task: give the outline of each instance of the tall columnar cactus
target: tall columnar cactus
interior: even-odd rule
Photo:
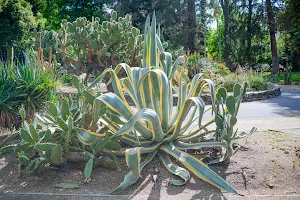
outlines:
[[[102,71],[106,68],[115,66],[120,62],[126,62],[135,65],[137,65],[139,61],[143,38],[138,29],[132,26],[131,17],[130,15],[117,18],[117,14],[114,10],[109,21],[104,21],[101,23],[98,17],[92,19],[92,21],[89,21],[84,17],[77,18],[74,22],[68,22],[64,19],[61,25],[63,31],[57,34],[53,31],[47,31],[41,34],[40,40],[43,46],[49,51],[50,47],[52,47],[54,55],[57,55],[57,60],[67,67],[67,70],[78,75],[82,73],[87,73],[87,79],[89,75],[95,71]]]

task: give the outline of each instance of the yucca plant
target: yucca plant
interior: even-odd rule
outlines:
[[[140,176],[142,170],[157,154],[169,172],[181,177],[181,180],[172,180],[171,183],[175,185],[182,185],[188,182],[190,178],[189,170],[203,180],[223,190],[236,194],[238,193],[230,186],[217,174],[207,166],[200,160],[186,153],[184,150],[189,149],[199,149],[205,147],[226,147],[225,143],[216,141],[206,142],[190,143],[191,138],[199,138],[207,133],[206,127],[214,122],[214,119],[205,124],[202,124],[202,117],[205,111],[205,105],[200,96],[205,88],[208,87],[212,98],[212,110],[214,110],[215,97],[214,86],[212,82],[203,74],[196,74],[191,81],[183,72],[180,64],[186,60],[185,56],[178,57],[173,64],[171,53],[164,52],[163,46],[156,32],[156,20],[154,15],[150,26],[150,19],[148,16],[145,27],[144,48],[142,64],[142,68],[135,67],[131,68],[125,64],[119,64],[115,70],[111,69],[107,69],[90,85],[92,87],[102,80],[108,72],[111,76],[111,83],[115,93],[103,94],[95,99],[94,104],[94,114],[96,115],[105,105],[107,108],[107,113],[100,116],[99,121],[112,132],[111,138],[121,137],[120,141],[129,147],[125,153],[126,162],[131,171],[126,175],[124,180],[119,187],[113,190],[112,193],[118,193],[137,181]],[[177,108],[172,112],[173,105],[172,82],[172,78],[176,70],[181,73]],[[124,96],[124,92],[128,94],[133,101],[137,111],[131,107]],[[127,75],[124,79],[119,79],[117,73],[123,68]],[[186,169],[179,166],[172,161],[171,156],[180,162]],[[117,117],[112,120],[111,114]],[[143,155],[147,156],[143,161]],[[93,144],[92,140],[89,144]]]

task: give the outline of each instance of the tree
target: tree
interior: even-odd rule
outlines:
[[[274,74],[278,74],[279,70],[279,66],[277,50],[276,41],[276,35],[275,37],[276,31],[276,27],[274,15],[271,3],[271,0],[266,0],[266,4],[268,21],[269,30],[271,46],[272,60],[272,73]]]
[[[267,63],[271,63],[271,53],[269,53],[270,49],[266,14],[265,9],[265,3],[258,0],[235,0],[230,3],[229,8],[230,13],[229,20],[229,27],[230,49],[230,61],[236,65],[239,65],[247,67],[254,67],[258,66],[257,64]],[[224,23],[222,21],[218,23]]]
[[[156,11],[157,21],[159,23],[161,30],[161,36],[162,40],[168,42],[168,49],[174,49],[178,48],[182,46],[187,47],[187,37],[188,33],[187,18],[187,0],[181,1],[183,0],[155,0],[143,1],[139,0],[131,1],[125,0],[121,0],[116,3],[112,4],[112,8],[117,8],[118,12],[121,16],[127,14],[131,14],[132,16],[133,25],[143,31],[144,27],[144,23],[147,16],[152,14],[154,10]]]
[[[285,3],[283,7],[280,11],[278,17],[278,27],[281,32],[281,36],[283,40],[282,43],[284,43],[284,54],[283,56],[288,58],[288,61],[292,64],[293,68],[293,71],[300,71],[300,16],[300,1],[298,0],[284,0]]]
[[[223,11],[224,19],[224,31],[225,49],[225,58],[226,66],[231,70],[229,71],[234,71],[234,68],[231,61],[231,39],[229,29],[229,19],[230,21],[229,14],[229,0],[220,0],[221,6]]]
[[[199,19],[197,36],[199,36],[196,38],[199,38],[199,45],[197,46],[197,50],[202,56],[207,57],[206,50],[206,46],[207,28],[207,23],[208,17],[206,12],[207,8],[207,0],[200,0],[199,3],[198,7],[199,9]]]
[[[37,16],[41,15],[45,20],[45,28],[51,30],[49,29],[53,29],[56,30],[60,28],[61,19],[59,13],[59,6],[61,10],[64,6],[62,3],[62,0],[25,0],[28,1],[32,6],[32,10],[34,15]]]
[[[252,68],[252,56],[251,58],[252,54],[252,10],[253,6],[252,4],[252,0],[248,0],[248,12],[247,29],[247,51],[248,65],[250,68],[251,70]]]
[[[224,45],[221,45],[223,38],[223,34],[221,34],[219,33],[224,31],[224,26],[221,24],[220,24],[217,30],[209,29],[207,33],[207,42],[208,54],[215,60],[216,60],[220,63],[224,60],[225,56],[225,52]]]
[[[196,17],[195,4],[195,0],[188,0],[187,13],[188,16],[187,17],[188,35],[187,40],[187,48],[190,52],[191,53],[195,52],[196,48],[195,46],[196,32]]]
[[[27,1],[23,0],[6,0],[1,4],[0,15],[0,46],[6,47],[8,51],[8,63],[12,65],[13,53],[13,45],[17,45],[25,48],[29,46],[30,42],[33,37],[33,33],[36,28],[43,25],[41,21],[38,21],[36,17],[34,16],[32,11],[32,7]]]
[[[65,19],[68,21],[73,21],[77,19],[79,17],[85,17],[89,20],[91,20],[93,16],[98,17],[99,17],[101,21],[105,20],[109,16],[106,10],[104,5],[111,5],[109,4],[116,2],[112,0],[64,0],[60,0],[58,1],[59,11],[59,16],[61,20]]]

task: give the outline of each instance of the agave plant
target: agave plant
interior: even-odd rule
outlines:
[[[205,111],[205,105],[200,96],[203,92],[205,88],[208,88],[212,99],[212,110],[214,110],[215,95],[213,83],[203,74],[196,74],[191,81],[183,72],[180,63],[187,61],[184,56],[178,57],[173,64],[171,54],[164,51],[163,46],[156,32],[156,20],[154,15],[151,24],[148,16],[145,27],[144,48],[142,64],[142,68],[134,67],[132,68],[125,64],[121,64],[117,65],[115,70],[111,69],[107,69],[89,86],[93,87],[104,78],[107,73],[111,75],[111,83],[115,93],[103,94],[95,99],[94,104],[94,115],[99,116],[99,122],[108,128],[112,133],[111,138],[120,137],[122,142],[129,146],[125,153],[126,162],[131,171],[125,176],[124,180],[119,187],[113,190],[112,193],[118,193],[137,181],[143,169],[157,154],[169,172],[181,177],[181,180],[172,180],[171,183],[175,185],[182,185],[189,181],[190,177],[189,170],[203,180],[223,190],[236,194],[238,193],[230,186],[217,174],[201,161],[185,152],[186,149],[199,149],[205,147],[224,147],[227,145],[222,142],[206,142],[190,143],[190,138],[203,136],[206,132],[206,127],[214,122],[214,119],[202,125],[202,117]],[[178,102],[175,111],[173,111],[172,77],[177,69],[181,74],[179,88]],[[135,108],[130,107],[123,93],[128,93],[134,103]],[[119,79],[117,74],[121,69],[125,70],[127,76],[123,79]],[[172,162],[171,158],[172,156],[188,169],[185,169]],[[97,114],[104,106],[107,106],[107,112],[101,116]],[[143,155],[148,155],[142,162]],[[116,117],[112,120],[111,113]],[[93,145],[93,140],[89,142]]]

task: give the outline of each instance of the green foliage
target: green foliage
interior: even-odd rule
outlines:
[[[263,76],[262,73],[252,72],[246,69],[241,68],[237,68],[235,73],[230,72],[224,65],[216,63],[216,62],[205,59],[200,59],[197,66],[199,66],[201,72],[207,74],[212,81],[218,86],[224,87],[228,92],[232,92],[235,84],[239,83],[248,82],[249,86],[248,90],[251,91],[259,91],[268,89],[268,84],[266,83],[270,80]],[[192,77],[195,73],[197,67],[193,67],[193,65],[188,66],[189,72],[189,76]]]
[[[219,81],[221,86],[225,87],[229,92],[232,92],[235,84],[237,83],[241,83],[245,81],[249,82],[249,86],[248,90],[251,91],[260,91],[268,89],[268,85],[265,78],[262,76],[248,72],[243,72],[241,73],[234,74],[230,74],[224,77],[220,77]]]
[[[276,83],[280,82],[279,77],[278,79],[278,75],[275,75],[270,72],[263,72],[262,77],[263,75],[264,80],[267,82]],[[282,77],[283,79],[283,76]]]
[[[92,172],[93,166],[94,156],[91,156],[91,157],[87,163],[84,170],[84,175],[86,179],[89,178],[90,178]]]
[[[283,32],[288,34],[286,38],[285,39],[285,43],[287,43],[287,45],[288,49],[292,52],[299,52],[300,48],[300,42],[299,44],[300,38],[300,26],[299,17],[300,19],[298,7],[300,6],[299,1],[295,0],[284,0],[285,4],[285,8],[280,10],[278,18],[279,19],[278,21],[279,29]]]
[[[25,64],[18,63],[14,63],[12,68],[4,65],[0,66],[0,113],[1,119],[0,126],[9,127],[20,126],[20,120],[18,120],[18,111],[23,104],[26,111],[26,117],[28,120],[33,117],[34,113],[38,111],[44,107],[46,101],[50,100],[55,93],[56,84],[55,77],[55,73],[52,69],[42,68],[38,65],[37,61],[32,59],[26,61]]]
[[[63,160],[67,159],[70,152],[75,152],[81,156],[86,156],[90,159],[88,160],[84,172],[87,179],[91,176],[93,161],[100,156],[104,156],[109,163],[108,167],[112,167],[116,166],[115,160],[115,156],[103,151],[106,149],[115,151],[120,150],[121,146],[116,142],[121,138],[108,139],[112,135],[102,125],[98,123],[99,116],[107,110],[105,106],[95,112],[92,110],[94,99],[101,94],[95,92],[92,87],[97,85],[97,80],[88,87],[83,84],[84,75],[78,77],[73,75],[73,84],[78,89],[78,93],[76,97],[62,98],[58,105],[52,102],[48,102],[47,108],[40,114],[36,114],[34,119],[29,125],[23,118],[25,112],[22,106],[19,112],[23,121],[23,125],[19,133],[23,141],[11,146],[4,147],[1,151],[14,151],[18,153],[18,157],[21,164],[22,169],[26,168],[34,171],[39,170],[50,164],[51,165],[61,164]]]
[[[300,73],[298,72],[291,72],[291,82],[298,83],[300,83]],[[284,73],[280,73],[279,80],[280,78],[280,82],[284,82]]]
[[[48,54],[51,49],[58,62],[60,62],[62,67],[66,67],[67,71],[74,74],[86,73],[87,77],[91,74],[97,71],[102,71],[107,68],[115,65],[120,62],[126,62],[136,66],[138,65],[140,59],[141,45],[143,38],[138,29],[133,27],[131,23],[131,16],[129,15],[117,18],[117,13],[112,11],[110,20],[100,23],[100,18],[96,17],[89,21],[84,17],[77,18],[74,22],[68,22],[64,19],[61,25],[63,32],[46,31],[40,34],[42,49],[43,47]]]
[[[247,80],[249,84],[250,88],[251,88],[256,91],[260,91],[268,89],[268,85],[265,80],[262,76],[249,76]]]
[[[195,74],[199,73],[202,66],[200,62],[201,55],[200,54],[195,52],[195,53],[189,56],[188,56],[187,60],[188,58],[188,76],[192,78]]]
[[[15,150],[18,154],[18,158],[21,165],[21,169],[27,168],[34,171],[40,169],[48,163],[55,164],[61,163],[62,161],[63,150],[61,145],[54,143],[56,142],[50,139],[52,134],[50,129],[43,130],[39,128],[37,122],[37,117],[32,123],[28,125],[27,122],[24,122],[24,126],[20,131],[20,135],[23,141],[16,145]]]
[[[164,0],[158,1],[152,0],[146,1],[137,0],[133,1],[119,1],[114,3],[118,8],[118,12],[122,15],[129,14],[133,15],[132,16],[133,25],[141,30],[144,28],[145,22],[147,15],[152,14],[155,10],[157,14],[157,19],[160,23],[159,25],[162,29],[160,37],[165,41],[167,41],[172,49],[177,49],[181,46],[186,47],[187,42],[187,38],[188,28],[186,25],[188,22],[187,17],[187,3],[179,0],[174,0],[170,1]]]
[[[209,29],[207,33],[207,42],[208,54],[215,60],[224,61],[225,59],[225,49],[224,45],[222,45],[224,39],[224,34],[222,34],[224,31],[224,27],[223,24],[220,28],[219,26],[217,30]]]
[[[23,46],[28,46],[33,39],[34,33],[33,35],[35,29],[43,26],[43,21],[40,20],[39,17],[34,16],[32,12],[32,6],[27,1],[23,0],[5,0],[1,2],[0,13],[0,35],[1,37],[0,42],[0,46],[10,46],[14,45]]]
[[[108,12],[107,7],[111,6],[109,5],[115,3],[115,1],[109,0],[103,0],[99,1],[91,0],[54,0],[57,5],[59,9],[58,10],[58,19],[59,23],[56,23],[56,28],[57,28],[61,27],[59,25],[62,19],[65,19],[69,21],[74,21],[78,18],[81,17],[85,17],[89,20],[91,20],[92,16],[96,16],[100,18],[102,22],[104,20],[105,20],[110,17],[109,16]]]

